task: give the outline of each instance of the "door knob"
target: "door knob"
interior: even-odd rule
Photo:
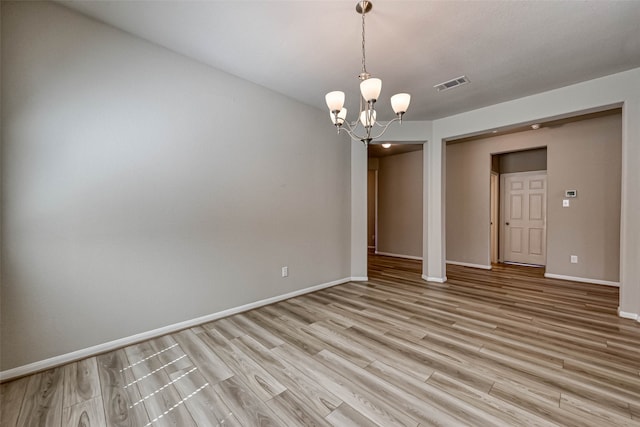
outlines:
[[[506,222],[506,225],[509,226],[509,222]]]

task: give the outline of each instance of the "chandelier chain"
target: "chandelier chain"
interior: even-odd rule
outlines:
[[[363,76],[367,74],[366,68],[365,55],[365,19],[366,1],[362,1],[362,14],[361,12],[362,19],[362,70]]]

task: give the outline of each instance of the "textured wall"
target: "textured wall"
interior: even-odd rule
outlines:
[[[213,69],[89,19],[53,3],[27,2],[3,3],[2,8],[2,270],[2,371],[7,369],[349,276],[350,147],[327,122],[326,114],[245,81]],[[289,278],[280,278],[280,267],[289,266]]]

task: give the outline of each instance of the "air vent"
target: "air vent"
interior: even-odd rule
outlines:
[[[439,92],[442,91],[448,90],[453,88],[459,86],[466,84],[470,82],[468,78],[465,76],[460,76],[460,77],[441,83],[434,86]]]

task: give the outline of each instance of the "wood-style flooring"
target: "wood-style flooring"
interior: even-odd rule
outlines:
[[[3,384],[0,404],[1,426],[331,426],[412,426],[445,425],[499,426],[503,425],[640,426],[640,324],[617,317],[618,288],[544,279],[539,268],[495,266],[493,272],[449,265],[446,284],[425,283],[420,277],[420,262],[370,256],[370,282],[349,283],[281,302]]]

